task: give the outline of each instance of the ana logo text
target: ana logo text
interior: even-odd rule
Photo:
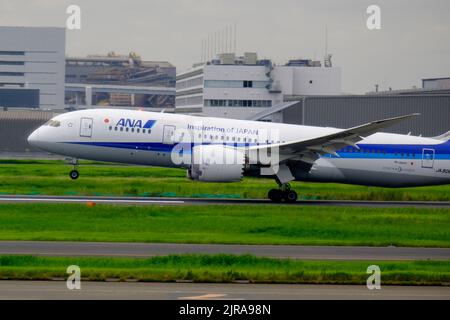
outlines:
[[[141,128],[148,129],[152,128],[156,121],[157,120],[147,120],[143,126],[143,120],[130,119],[126,118],[122,118],[117,122],[116,126],[120,126],[134,128]]]

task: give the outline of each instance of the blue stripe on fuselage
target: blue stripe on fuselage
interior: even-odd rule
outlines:
[[[84,145],[115,148],[151,151],[164,152],[171,153],[174,147],[174,144],[165,144],[158,142],[66,142],[64,143],[73,144]],[[183,150],[185,152],[190,152],[194,145],[203,145],[218,144],[216,143],[177,143]],[[255,144],[243,143],[231,143],[226,145],[228,146],[243,147]],[[222,145],[222,143],[219,144]]]
[[[359,158],[392,159],[421,159],[425,148],[428,149],[432,154],[434,150],[434,159],[450,159],[450,141],[446,141],[442,143],[433,145],[409,145],[387,144],[358,144],[359,149],[349,146],[336,151],[340,158]],[[335,155],[328,155],[328,157],[337,158]]]
[[[337,151],[340,158],[384,159],[422,159],[423,149],[430,149],[434,150],[434,159],[450,159],[450,140],[440,144],[432,145],[407,145],[385,144],[357,144],[361,148],[349,147],[343,148]],[[152,151],[165,152],[171,152],[174,146],[173,144],[164,144],[160,142],[65,142],[71,144],[86,145],[115,148]],[[206,145],[215,144],[222,145],[222,143],[209,143],[180,143],[185,151],[190,151],[193,145]],[[239,147],[253,146],[255,143],[230,143],[229,145]],[[338,158],[333,155],[327,155],[326,157]]]

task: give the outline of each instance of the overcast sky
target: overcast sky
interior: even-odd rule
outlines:
[[[450,77],[450,0],[309,0],[129,0],[0,0],[0,25],[19,26],[65,26],[67,17],[66,8],[73,3],[81,7],[81,30],[67,31],[66,55],[75,56],[106,53],[110,51],[126,54],[134,50],[147,60],[167,60],[182,70],[201,59],[202,42],[208,35],[229,25],[237,24],[237,52],[254,51],[261,57],[271,58],[275,62],[282,63],[291,58],[314,58],[323,60],[325,48],[325,25],[328,29],[328,51],[333,54],[333,65],[342,67],[342,88],[345,93],[363,93],[373,90],[375,82],[379,84],[382,90],[388,88],[399,89],[420,86],[422,77]],[[381,30],[369,31],[366,26],[367,15],[366,10],[371,3],[381,7]]]

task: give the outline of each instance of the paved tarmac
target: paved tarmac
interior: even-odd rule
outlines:
[[[262,204],[273,205],[280,205],[272,203],[270,200],[256,199],[225,199],[203,198],[156,197],[118,197],[96,196],[59,196],[37,195],[0,195],[0,203],[82,203],[93,202],[101,204],[150,205],[204,205],[213,204],[258,205]],[[318,206],[332,206],[355,207],[406,207],[429,208],[446,208],[450,209],[450,202],[422,201],[364,201],[342,200],[300,200],[294,203],[283,203],[283,205]]]
[[[256,284],[244,284],[156,283],[122,282],[87,282],[81,281],[81,290],[68,290],[65,281],[0,281],[0,300],[11,299],[27,300],[28,299],[50,300],[57,299],[62,300],[69,299],[73,300],[80,299],[141,299],[152,300],[156,299],[185,300],[246,300],[251,299],[262,300],[271,299],[275,300],[279,299],[286,300],[313,299],[325,300],[332,299],[382,300],[399,299],[415,300],[417,299],[450,300],[450,287],[428,286],[382,286],[380,290],[369,290],[366,286],[350,285],[310,285]]]
[[[390,247],[327,246],[270,245],[234,245],[212,244],[183,244],[161,243],[125,243],[103,242],[70,242],[48,241],[0,241],[0,254],[4,255],[13,254],[49,256],[76,256],[99,257],[129,257],[138,258],[174,254],[216,254],[220,253],[235,254],[251,254],[257,256],[313,260],[446,260],[450,259],[450,248]]]

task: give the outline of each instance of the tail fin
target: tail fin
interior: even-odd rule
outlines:
[[[432,138],[435,139],[445,141],[450,140],[450,131],[447,132],[441,135],[434,137]]]

